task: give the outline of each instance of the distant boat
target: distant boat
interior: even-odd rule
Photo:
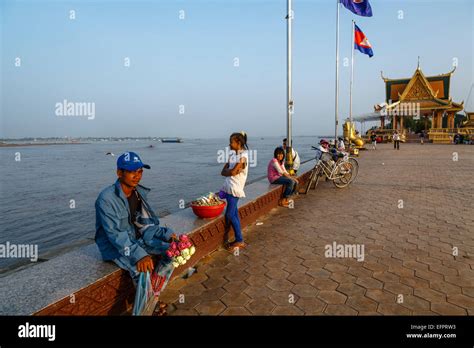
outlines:
[[[181,143],[183,142],[181,138],[162,138],[161,141],[163,143]]]

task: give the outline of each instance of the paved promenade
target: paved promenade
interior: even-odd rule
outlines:
[[[320,182],[317,189],[295,199],[295,209],[277,208],[258,222],[245,229],[244,235],[249,247],[236,256],[224,250],[218,250],[198,264],[198,272],[188,279],[175,279],[162,294],[162,300],[170,304],[169,315],[438,315],[474,315],[474,146],[401,144],[400,151],[394,151],[391,144],[381,144],[376,151],[369,150],[361,153],[359,176],[350,188],[336,189],[331,182]],[[346,254],[339,258],[326,257],[327,244],[339,246],[353,245],[359,247],[359,260]]]

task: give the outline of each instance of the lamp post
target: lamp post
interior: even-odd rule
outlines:
[[[286,15],[287,23],[287,143],[285,161],[285,165],[290,175],[294,174],[293,166],[292,145],[292,116],[294,108],[292,97],[292,30],[292,23],[293,17],[292,4],[292,0],[287,0],[287,17]]]

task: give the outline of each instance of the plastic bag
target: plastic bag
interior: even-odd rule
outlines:
[[[166,286],[173,272],[174,268],[170,259],[168,258],[162,258],[158,263],[150,277],[153,293],[157,298],[161,292]]]
[[[134,304],[133,308],[132,315],[137,316],[143,315],[147,312],[149,312],[150,307],[154,301],[154,292],[152,286],[149,272],[141,272],[139,277],[137,286],[136,291]]]

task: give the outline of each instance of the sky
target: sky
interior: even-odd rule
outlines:
[[[224,0],[86,1],[0,0],[0,138],[43,137],[173,136],[196,138],[226,137],[235,131],[245,130],[251,136],[281,136],[286,132],[286,0]],[[348,117],[351,43],[351,19],[355,20],[373,46],[374,58],[355,52],[353,115],[373,112],[373,105],[384,101],[385,93],[380,71],[388,78],[411,77],[417,66],[418,56],[425,76],[449,72],[457,64],[450,91],[454,101],[460,102],[466,99],[474,79],[474,2],[470,0],[370,0],[374,17],[358,17],[342,7],[340,14],[340,121]],[[336,0],[293,0],[293,98],[294,102],[293,135],[319,135],[334,134]],[[74,106],[87,102],[90,111],[75,109],[73,115],[61,114],[60,106],[65,100]],[[474,110],[473,94],[468,104]]]

